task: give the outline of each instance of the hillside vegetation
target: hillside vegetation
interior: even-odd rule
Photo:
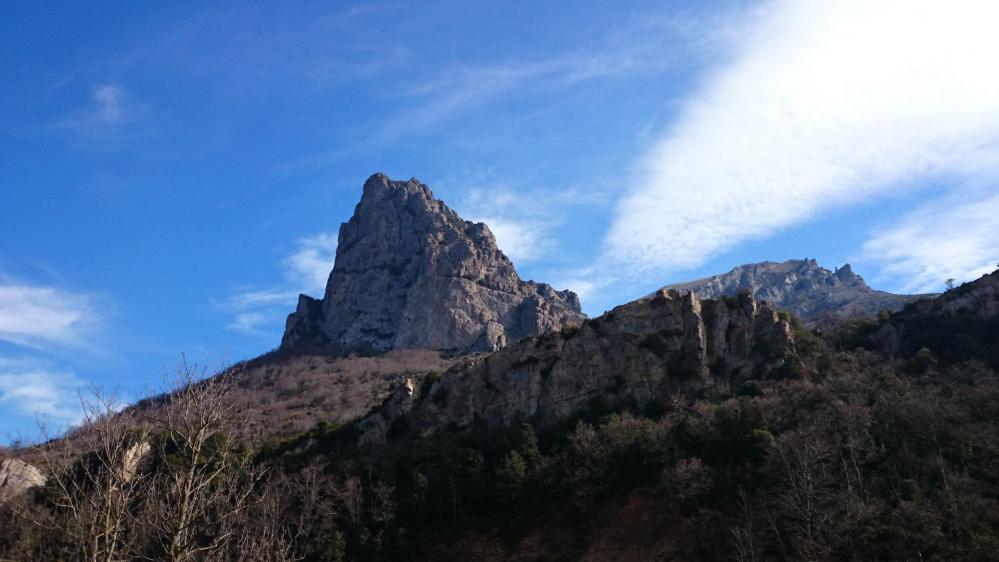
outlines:
[[[51,474],[48,483],[3,506],[0,525],[0,558],[20,560],[134,559],[221,560],[990,560],[999,549],[999,360],[995,311],[998,273],[898,312],[814,332],[789,314],[795,351],[780,367],[723,387],[685,387],[665,399],[613,401],[600,394],[555,424],[526,417],[500,426],[482,421],[463,428],[443,423],[429,434],[406,415],[395,416],[379,446],[365,445],[360,424],[320,421],[303,432],[284,430],[248,437],[237,372],[199,382],[187,369],[161,407],[117,413],[97,407],[78,433],[25,452]],[[434,373],[400,383],[416,403],[432,400],[441,375]],[[463,376],[460,368],[443,376]]]

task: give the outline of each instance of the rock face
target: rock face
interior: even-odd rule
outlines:
[[[453,352],[496,350],[518,340],[584,321],[577,295],[569,291],[557,291],[547,284],[521,281],[510,260],[500,250],[487,225],[465,221],[432,194],[429,188],[415,179],[397,182],[377,173],[366,181],[361,199],[352,218],[341,226],[335,262],[322,301],[301,294],[296,312],[289,316],[281,348],[329,345],[346,350],[432,349]]]
[[[795,343],[789,324],[772,309],[745,294],[733,300],[703,300],[690,293],[663,289],[646,298],[616,308],[598,318],[586,321],[579,327],[524,340],[492,354],[470,358],[446,371],[431,387],[413,395],[400,387],[379,411],[360,423],[364,441],[377,442],[400,414],[408,415],[410,424],[426,434],[442,427],[465,428],[476,422],[499,426],[525,419],[545,425],[572,415],[595,400],[644,406],[651,401],[667,402],[673,392],[727,391],[748,379],[766,377],[795,359]]]
[[[18,459],[5,459],[0,462],[0,504],[22,494],[33,487],[44,486],[46,479],[39,469]]]
[[[139,443],[134,444],[127,449],[121,459],[120,474],[121,481],[126,482],[130,482],[135,476],[139,468],[140,464],[146,457],[152,449],[151,443],[144,441]]]
[[[668,286],[673,289],[691,291],[703,298],[717,298],[734,295],[740,290],[749,290],[757,300],[765,301],[780,310],[788,310],[812,325],[874,315],[882,310],[897,311],[909,303],[933,295],[899,295],[871,289],[861,277],[854,273],[849,263],[833,271],[820,267],[814,259],[801,260],[790,260],[782,263],[768,262],[738,266],[725,274]]]
[[[950,363],[973,358],[990,362],[995,368],[999,368],[999,270],[978,279],[950,290],[940,296],[917,301],[884,319],[871,337],[872,347],[894,356],[911,357],[923,348],[929,349],[938,357]]]
[[[980,320],[991,320],[999,317],[999,269],[989,274],[984,275],[978,279],[950,290],[935,298],[929,298],[918,301],[892,317],[895,322],[906,322],[919,317],[968,317]]]

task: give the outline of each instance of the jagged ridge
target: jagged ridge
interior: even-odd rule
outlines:
[[[883,310],[891,312],[899,310],[909,303],[932,295],[902,295],[874,290],[847,264],[833,271],[823,268],[813,259],[783,261],[782,263],[766,262],[737,266],[727,273],[687,282],[669,285],[668,288],[691,291],[703,298],[717,298],[734,295],[740,290],[749,290],[756,299],[767,302],[779,309],[789,311],[812,324],[823,323],[874,315]]]

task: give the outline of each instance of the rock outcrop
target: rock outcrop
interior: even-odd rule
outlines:
[[[956,362],[972,358],[986,361],[999,369],[999,270],[978,279],[950,290],[935,298],[927,298],[910,304],[900,311],[892,314],[879,323],[870,339],[871,347],[894,356],[911,357],[925,347],[937,357],[949,362]]]
[[[521,341],[493,354],[469,358],[446,371],[432,386],[414,394],[400,387],[381,409],[360,424],[363,442],[377,442],[400,413],[407,414],[410,424],[426,434],[442,427],[465,428],[477,423],[503,425],[526,419],[544,425],[564,419],[596,401],[633,404],[642,407],[653,401],[667,402],[674,392],[729,392],[732,386],[753,378],[767,377],[796,359],[794,339],[789,324],[770,307],[759,303],[748,294],[730,300],[703,300],[688,292],[661,290],[649,297],[621,306],[574,329],[568,329]]]
[[[883,310],[891,312],[899,310],[909,303],[933,295],[899,295],[871,289],[861,277],[854,273],[849,263],[833,271],[820,267],[814,259],[786,261],[782,263],[766,262],[738,266],[727,273],[693,281],[667,286],[673,289],[692,291],[700,297],[714,299],[734,295],[741,290],[749,290],[757,300],[765,301],[781,310],[788,310],[811,324],[821,324],[874,315]]]
[[[8,458],[0,461],[0,503],[4,503],[34,487],[44,486],[46,479],[42,472],[34,466],[17,459]]]
[[[121,458],[121,465],[119,468],[119,478],[121,482],[127,483],[132,481],[139,469],[140,465],[152,449],[152,445],[148,441],[144,441],[134,444],[127,448]]]
[[[893,316],[893,320],[900,322],[907,322],[920,317],[967,317],[979,320],[990,320],[999,317],[999,269],[978,279],[949,290],[935,298],[929,298],[917,301]]]
[[[335,262],[322,301],[301,294],[296,311],[289,316],[281,346],[284,350],[312,346],[329,346],[346,350],[432,349],[451,352],[493,351],[515,341],[584,321],[577,295],[569,291],[557,291],[547,284],[521,281],[511,261],[500,250],[487,225],[465,221],[432,194],[429,188],[415,179],[397,182],[377,173],[366,181],[361,199],[352,218],[341,226]]]

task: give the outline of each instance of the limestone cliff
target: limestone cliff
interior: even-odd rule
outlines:
[[[455,352],[496,350],[518,340],[583,322],[578,296],[569,291],[557,291],[547,284],[522,281],[485,224],[466,221],[434,196],[428,187],[415,179],[397,182],[377,173],[364,184],[362,197],[352,218],[341,226],[336,257],[322,301],[301,295],[296,312],[289,316],[281,349],[327,345],[348,350],[430,349]]]
[[[578,327],[525,340],[489,355],[470,358],[446,371],[437,383],[415,395],[400,388],[380,411],[360,423],[364,441],[378,441],[396,418],[406,413],[411,425],[425,434],[445,426],[461,429],[477,422],[500,426],[524,419],[546,425],[572,415],[594,400],[634,404],[642,408],[651,401],[667,402],[673,392],[729,391],[732,386],[752,378],[766,377],[789,361],[794,361],[795,342],[789,325],[771,308],[756,301],[748,294],[730,300],[703,300],[688,292],[661,290],[649,297],[621,306]]]

